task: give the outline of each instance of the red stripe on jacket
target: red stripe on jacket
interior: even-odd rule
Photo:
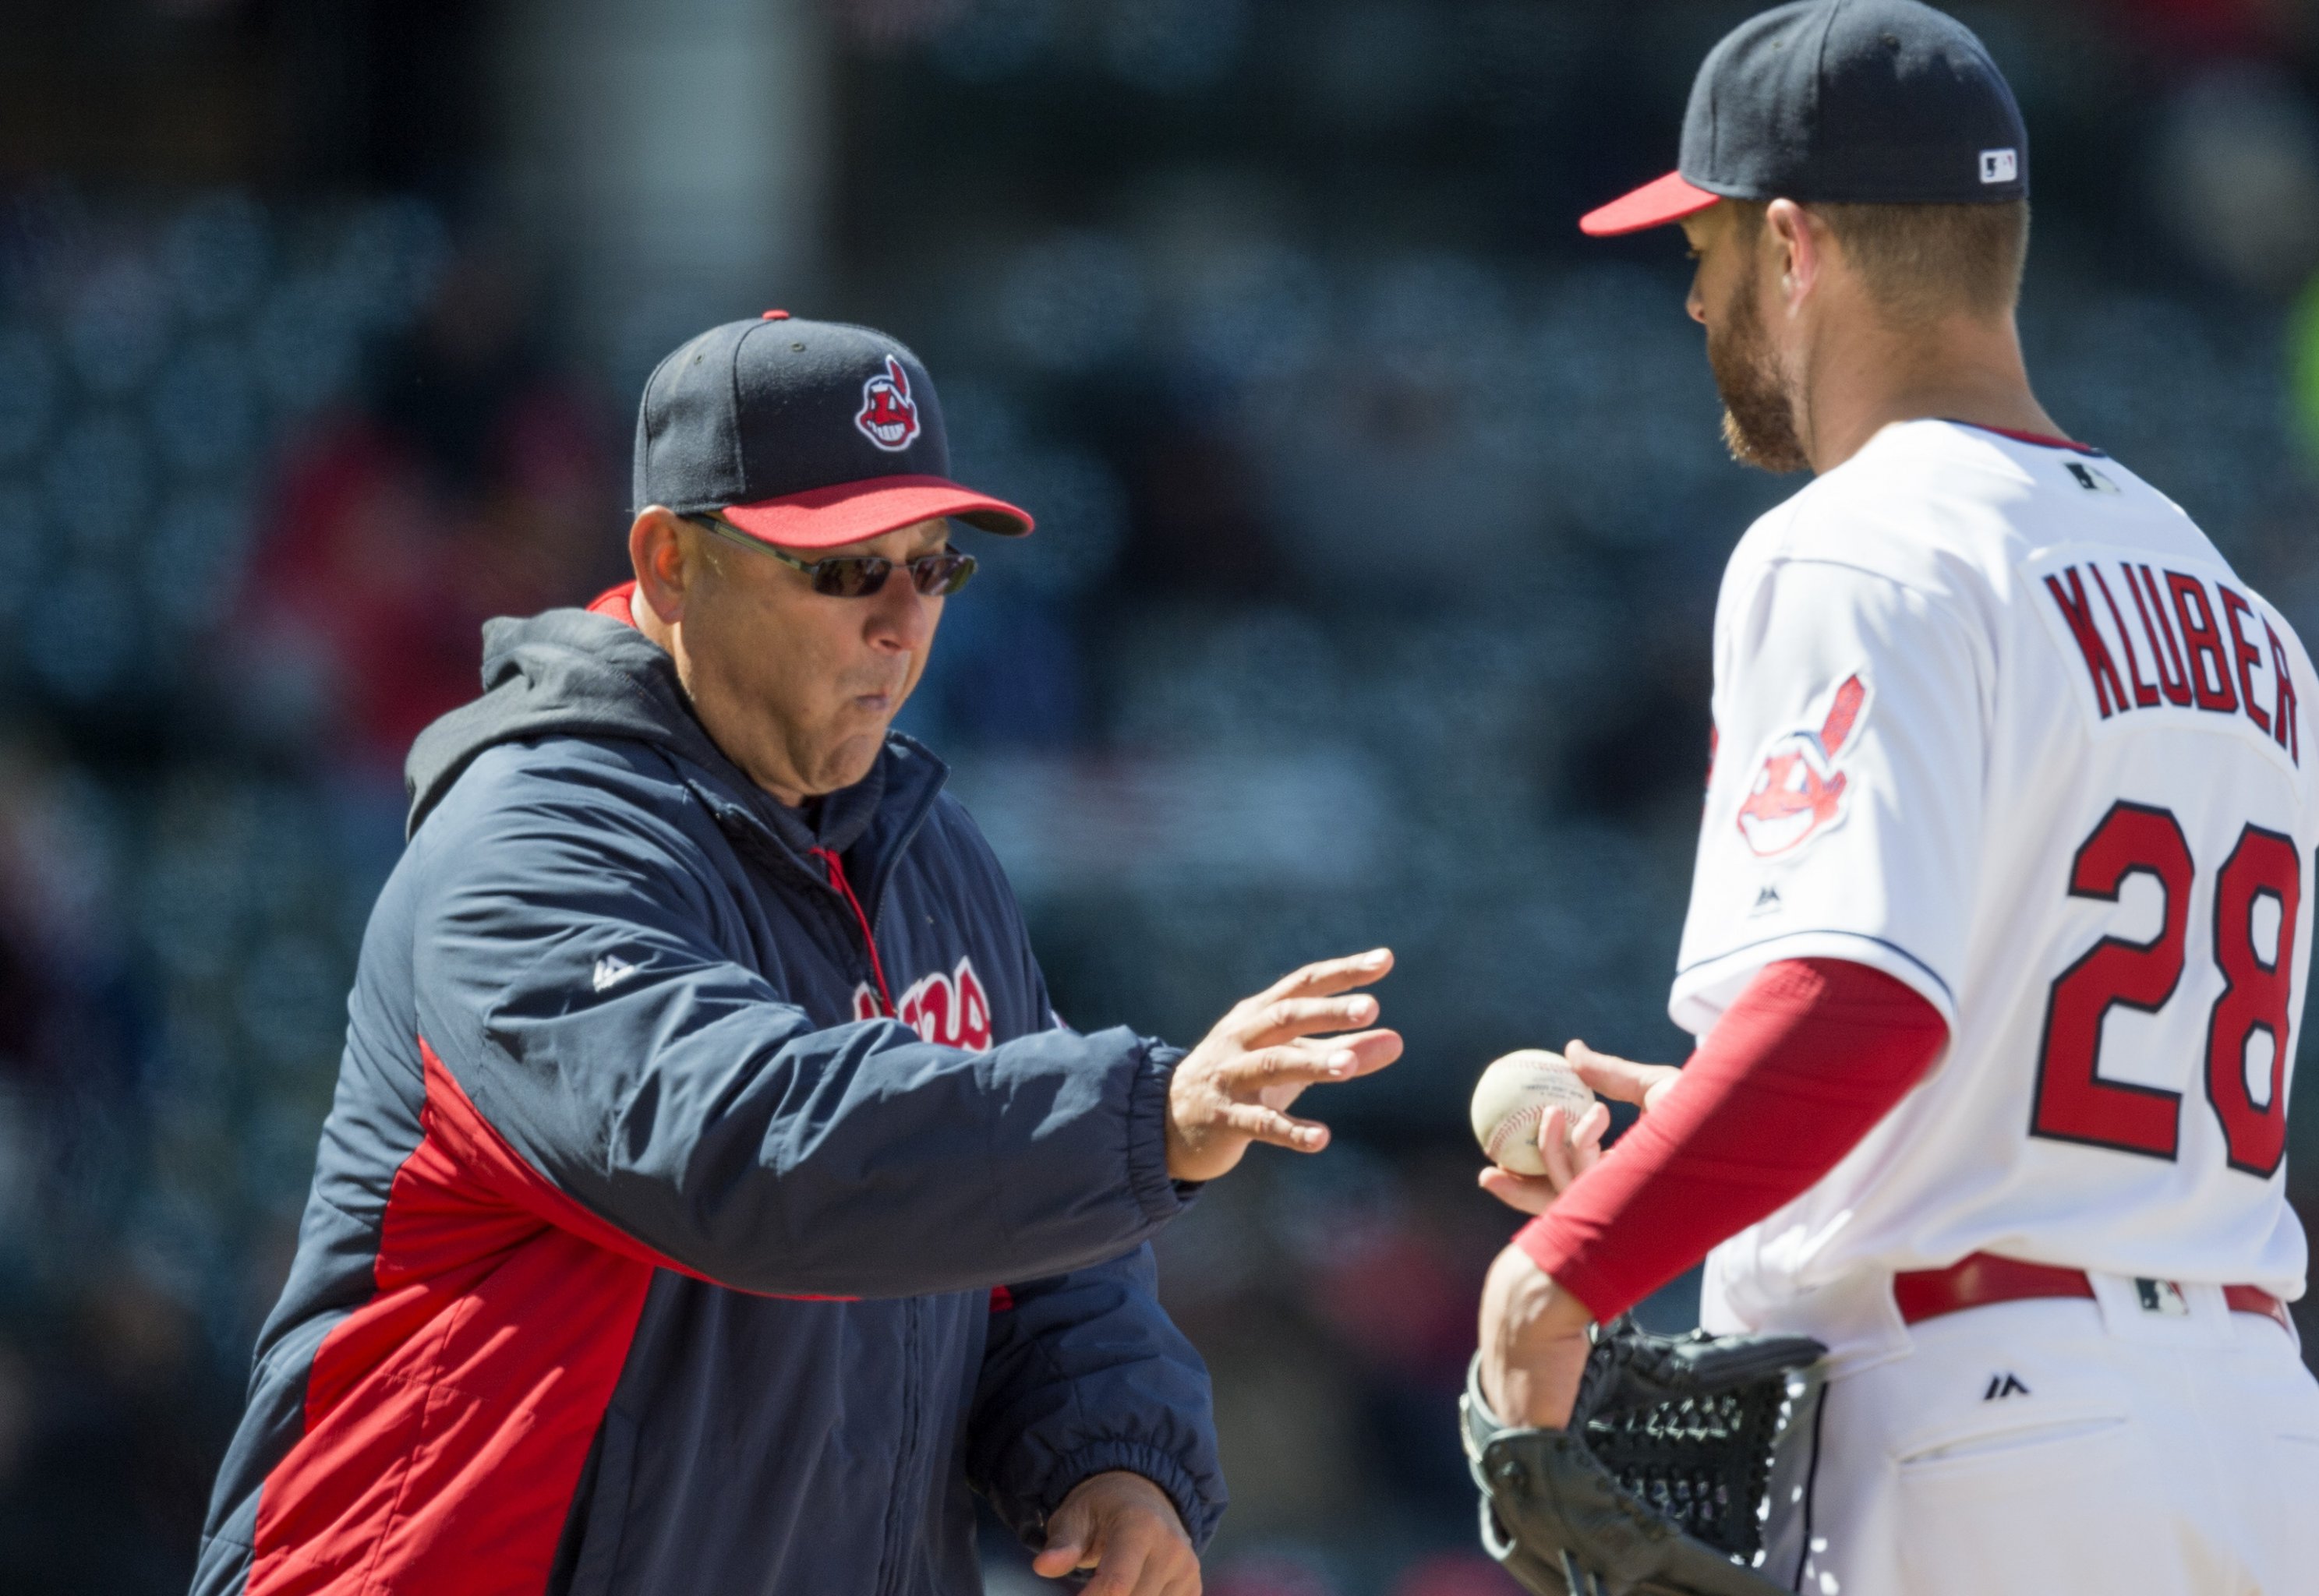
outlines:
[[[324,1337],[309,1375],[304,1433],[266,1479],[257,1525],[248,1596],[340,1596],[405,1591],[455,1596],[543,1588],[591,1442],[620,1375],[655,1267],[674,1267],[566,1196],[503,1141],[424,1041],[423,1139],[391,1185],[374,1268],[377,1294]]]

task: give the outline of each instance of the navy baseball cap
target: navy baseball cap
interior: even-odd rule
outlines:
[[[636,509],[658,504],[680,514],[716,513],[751,537],[787,548],[821,549],[864,540],[933,518],[952,517],[983,530],[1013,537],[1029,533],[1034,523],[1024,510],[952,481],[944,428],[934,385],[918,358],[901,343],[870,328],[797,319],[779,310],[702,332],[663,358],[646,383],[638,418],[632,473]]]
[[[1782,197],[1803,203],[1969,203],[2017,200],[2028,193],[2026,134],[2013,93],[1976,36],[1960,22],[1916,0],[1803,0],[1757,14],[1730,32],[1711,50],[1694,80],[1683,128],[1678,169],[1584,216],[1581,230],[1602,238],[1678,221],[1727,198],[1763,201]]]

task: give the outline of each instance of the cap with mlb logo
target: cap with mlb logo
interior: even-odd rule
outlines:
[[[1614,236],[1680,221],[1726,199],[1919,204],[1994,203],[2026,198],[2028,186],[2026,131],[2011,90],[1975,34],[1954,18],[1915,0],[1802,0],[1757,14],[1729,33],[1710,51],[1694,81],[1683,124],[1678,169],[1586,215],[1580,225],[1590,236]]]

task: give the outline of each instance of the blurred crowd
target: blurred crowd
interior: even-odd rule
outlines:
[[[1707,627],[1722,559],[1746,520],[1791,489],[1730,464],[1671,237],[1580,249],[1576,212],[1669,164],[1692,64],[1746,5],[1390,0],[1258,6],[1247,0],[858,0],[829,10],[830,201],[819,272],[739,304],[876,322],[916,345],[937,377],[961,475],[1032,508],[1042,531],[1020,546],[972,538],[986,572],[955,604],[907,726],[940,748],[1023,894],[1065,1017],[1189,1039],[1225,1000],[1309,956],[1390,942],[1402,962],[1382,996],[1411,1056],[1333,1105],[1343,1138],[1324,1159],[1259,1158],[1163,1239],[1163,1289],[1214,1369],[1233,1505],[1210,1572],[1217,1596],[1501,1596],[1511,1588],[1478,1552],[1451,1422],[1481,1271],[1511,1224],[1473,1188],[1465,1091],[1495,1051],[1577,1036],[1650,1059],[1681,1056],[1664,1012],[1706,753]],[[582,600],[620,574],[627,426],[641,371],[574,329],[558,261],[509,222],[487,183],[122,185],[19,168],[0,192],[0,1569],[11,1591],[180,1590],[212,1470],[288,1252],[336,1063],[348,972],[371,900],[402,845],[401,757],[417,728],[474,692],[481,620]],[[2297,9],[2240,0],[1965,8],[2019,88],[2036,141],[2038,223],[2024,330],[2046,407],[2186,505],[2251,582],[2319,637],[2319,61]],[[2319,1220],[2319,1119],[2302,1114],[2297,1198]],[[994,1591],[1038,1586],[994,1540]],[[1647,1312],[1690,1323],[1680,1283]]]
[[[0,1561],[10,1590],[160,1590],[179,1587],[257,1326],[280,1285],[329,1093],[349,969],[371,901],[400,847],[401,756],[419,726],[474,693],[480,621],[567,600],[604,571],[621,495],[608,466],[619,421],[593,388],[562,376],[534,345],[521,283],[487,246],[454,244],[442,215],[414,196],[272,208],[234,191],[130,207],[49,185],[14,197],[0,347],[0,527],[20,562],[0,663]]]

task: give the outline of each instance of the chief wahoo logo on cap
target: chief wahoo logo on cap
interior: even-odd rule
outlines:
[[[880,449],[897,453],[907,448],[920,430],[917,407],[910,393],[907,374],[898,361],[890,355],[886,357],[884,372],[869,376],[863,383],[862,408],[854,419],[856,427]]]

